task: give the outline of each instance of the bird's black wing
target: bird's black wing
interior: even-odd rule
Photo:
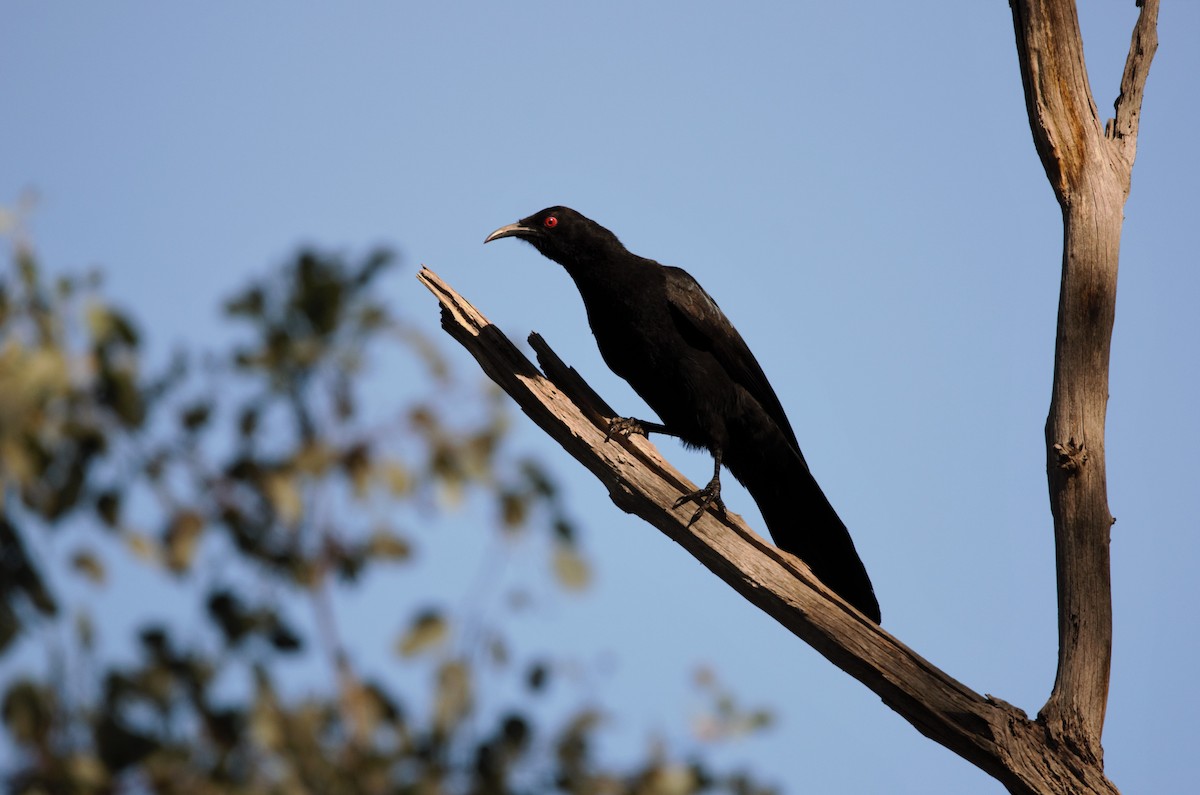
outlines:
[[[698,349],[710,352],[734,382],[740,384],[762,407],[780,429],[803,461],[797,439],[777,396],[758,362],[741,336],[716,303],[691,275],[678,267],[664,266],[668,306],[677,329],[689,344]]]
[[[880,622],[880,610],[871,583],[847,529],[808,468],[780,402],[748,346],[710,296],[683,269],[667,268],[667,301],[673,322],[688,345],[709,352],[734,381],[750,394],[780,433],[751,433],[751,439],[733,437],[725,449],[723,462],[752,495],[777,546],[801,558],[824,583],[876,622]]]

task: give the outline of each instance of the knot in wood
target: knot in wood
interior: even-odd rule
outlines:
[[[1077,472],[1087,460],[1087,453],[1083,444],[1078,442],[1072,436],[1066,444],[1056,443],[1053,447],[1055,454],[1055,463],[1058,468],[1069,473]]]

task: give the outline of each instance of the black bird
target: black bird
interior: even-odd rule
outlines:
[[[720,496],[720,468],[723,463],[752,495],[777,546],[803,559],[821,581],[878,624],[881,616],[873,588],[847,530],[809,470],[781,404],[749,347],[715,302],[687,272],[630,253],[612,232],[568,207],[555,206],[493,231],[484,242],[506,237],[519,237],[565,268],[581,293],[593,334],[606,364],[633,387],[662,420],[662,424],[619,418],[611,424],[609,433],[658,432],[679,437],[686,445],[709,450],[714,459],[714,474],[707,486],[675,503],[697,502],[693,523],[710,504],[724,512]]]

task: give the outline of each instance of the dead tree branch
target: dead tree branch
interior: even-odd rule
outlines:
[[[934,666],[825,588],[800,560],[764,541],[731,512],[725,518],[709,512],[688,529],[689,510],[673,511],[669,506],[696,487],[660,457],[654,446],[642,437],[604,439],[610,411],[574,371],[564,365],[537,335],[531,338],[543,370],[539,370],[484,316],[428,268],[422,268],[418,278],[441,302],[443,328],[475,357],[486,374],[502,387],[531,419],[602,482],[616,505],[660,529],[743,596],[846,672],[863,683],[925,735],[955,752],[1002,782],[1013,794],[1117,793],[1092,760],[1078,756],[1077,748],[1002,700],[978,694]]]
[[[1014,27],[1028,115],[1036,148],[1063,213],[1065,235],[1052,396],[1046,430],[1048,484],[1055,531],[1058,590],[1059,659],[1055,686],[1039,715],[1053,733],[1072,739],[1081,754],[1102,767],[1102,736],[1111,666],[1112,614],[1109,548],[1112,519],[1107,500],[1104,441],[1110,349],[1115,308],[1118,260],[1124,205],[1128,196],[1144,87],[1157,42],[1158,0],[1143,0],[1114,109],[1117,117],[1102,125],[1090,87],[1074,0],[1011,0]]]

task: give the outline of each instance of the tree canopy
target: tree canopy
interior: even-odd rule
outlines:
[[[516,649],[483,604],[450,605],[462,595],[413,592],[411,602],[371,608],[378,632],[395,634],[395,675],[365,674],[331,606],[335,597],[373,575],[407,577],[421,561],[422,525],[437,525],[438,508],[471,500],[490,519],[477,538],[542,535],[559,589],[584,589],[590,572],[551,472],[507,442],[508,412],[496,391],[460,385],[436,347],[371,290],[395,259],[386,249],[355,257],[303,249],[284,267],[240,289],[223,306],[237,341],[221,349],[182,349],[158,369],[143,354],[145,329],[103,291],[100,275],[50,277],[27,242],[17,241],[0,282],[0,443],[4,498],[0,515],[0,652],[18,673],[5,681],[2,699],[9,763],[0,771],[13,793],[251,793],[764,792],[749,774],[719,773],[702,759],[680,760],[652,748],[629,769],[612,769],[592,752],[606,712],[576,691],[567,710],[548,707],[549,693],[575,690],[546,649]],[[424,396],[382,418],[361,408],[362,377],[381,347],[402,349]],[[116,578],[143,577],[148,584],[131,616],[96,614],[88,596]],[[717,717],[747,730],[768,721],[764,713],[742,713],[712,679],[702,680]],[[323,686],[297,688],[290,672],[305,658],[323,666]],[[504,708],[481,706],[487,688],[515,691]]]

